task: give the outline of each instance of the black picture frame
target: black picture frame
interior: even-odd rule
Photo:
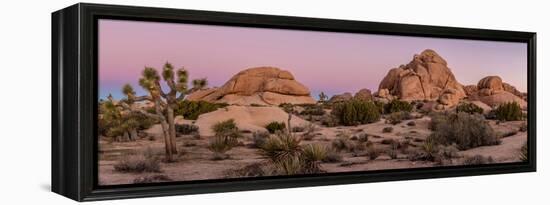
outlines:
[[[52,191],[77,201],[85,201],[205,193],[312,186],[419,179],[527,172],[536,172],[536,33],[524,32],[417,25],[296,17],[220,12],[110,5],[80,3],[52,13],[52,161]],[[101,18],[221,25],[341,32],[463,39],[485,40],[528,43],[528,59],[528,161],[520,163],[492,164],[484,165],[423,168],[390,170],[281,177],[265,177],[241,179],[180,182],[135,186],[127,185],[101,187],[97,185],[97,148],[96,133],[98,89],[97,80],[97,20]]]

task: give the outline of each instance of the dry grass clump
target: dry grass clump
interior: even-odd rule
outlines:
[[[495,162],[491,156],[485,157],[481,155],[473,155],[475,156],[470,156],[465,158],[463,162],[464,165],[473,165],[490,164]]]
[[[159,159],[153,152],[149,147],[143,154],[129,155],[124,156],[122,159],[117,162],[114,166],[115,171],[126,173],[136,173],[151,172],[155,173],[157,172],[161,172],[160,163]]]
[[[150,175],[138,177],[133,180],[133,184],[154,183],[165,182],[169,182],[173,181],[172,179],[165,175],[160,174],[156,174],[154,175]]]
[[[247,165],[243,167],[236,169],[229,170],[225,172],[225,177],[228,178],[252,177],[271,176],[275,174],[277,174],[273,172],[273,166],[272,168],[269,164],[263,163],[252,163],[254,164]]]
[[[401,123],[404,120],[409,120],[413,118],[410,113],[411,112],[401,111],[396,111],[398,112],[393,112],[386,116],[386,123],[388,123],[394,125]]]
[[[391,133],[392,132],[394,128],[392,127],[384,127],[382,131],[384,133]]]

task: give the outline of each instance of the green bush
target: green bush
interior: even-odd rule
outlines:
[[[412,119],[410,112],[402,111],[399,111],[391,113],[390,114],[386,116],[387,123],[394,125],[401,123],[403,120],[407,120]]]
[[[197,119],[199,115],[217,110],[219,108],[226,107],[227,105],[228,104],[216,103],[212,103],[204,101],[194,101],[185,100],[178,102],[178,106],[175,110],[175,114],[177,115],[181,115],[186,119],[195,120]]]
[[[238,128],[236,125],[236,124],[233,119],[228,119],[230,120],[222,121],[217,123],[212,126],[212,130],[214,131],[216,136],[229,135],[229,134],[238,133]]]
[[[331,114],[337,118],[342,125],[349,126],[370,123],[377,122],[380,118],[380,113],[378,107],[371,101],[367,101],[351,100],[335,104]]]
[[[464,112],[470,114],[481,114],[483,113],[483,109],[476,105],[472,103],[462,103],[458,105],[457,104],[456,111],[459,112]]]
[[[301,115],[323,115],[325,114],[325,110],[323,109],[322,105],[318,105],[314,104],[313,105],[309,105],[305,106],[303,111],[300,112]]]
[[[504,103],[498,106],[496,110],[495,111],[496,119],[503,121],[512,121],[521,120],[522,118],[522,112],[520,106],[517,102],[510,102],[508,103]]]
[[[464,150],[480,146],[491,145],[495,145],[500,143],[500,140],[495,132],[482,115],[477,114],[472,115],[462,112],[457,113],[438,114],[444,116],[439,116],[432,119],[432,124],[431,126],[434,131],[432,133],[427,139],[427,141],[432,141],[437,144],[448,145],[456,144],[459,150]]]
[[[407,112],[411,112],[413,108],[413,107],[409,102],[397,100],[393,100],[384,106],[384,109],[385,113],[391,113],[403,111]]]
[[[185,135],[195,133],[198,131],[198,127],[194,125],[188,124],[176,124],[175,126],[176,132],[180,133]]]
[[[269,132],[270,133],[274,133],[279,130],[284,130],[286,128],[286,124],[283,122],[274,122],[276,121],[272,122],[267,125],[266,124],[266,128]]]
[[[264,131],[265,132],[254,132],[252,135],[253,144],[251,145],[255,148],[261,148],[266,141],[270,136],[270,134],[269,133]]]

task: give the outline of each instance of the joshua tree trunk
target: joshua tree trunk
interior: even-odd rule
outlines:
[[[138,134],[137,129],[134,128],[130,130],[130,140],[133,141],[137,140],[138,138]]]
[[[174,154],[177,154],[176,141],[176,134],[175,123],[174,119],[175,119],[174,115],[174,111],[172,107],[171,106],[167,106],[168,123],[169,127],[169,134],[170,148]]]
[[[168,124],[160,106],[160,99],[156,99],[158,100],[155,100],[155,109],[157,114],[160,118],[160,122],[162,129],[164,138],[165,146],[166,161],[168,162],[173,161],[173,151],[170,138],[169,135],[169,131]]]
[[[288,117],[288,133],[290,136],[291,133],[291,129],[292,131],[291,126],[291,120],[292,116],[289,112]]]

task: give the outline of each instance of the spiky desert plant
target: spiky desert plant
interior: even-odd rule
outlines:
[[[226,152],[232,149],[237,143],[236,144],[236,139],[230,137],[224,136],[215,136],[210,142],[208,146],[208,149],[214,153],[213,159],[216,160],[220,160],[228,158],[226,154]]]
[[[303,150],[302,156],[305,163],[304,166],[304,173],[317,173],[322,172],[320,165],[321,162],[326,159],[328,153],[327,148],[321,145],[317,144],[309,144],[304,147]]]
[[[174,111],[178,106],[178,102],[183,100],[190,91],[200,89],[195,87],[190,90],[188,88],[188,72],[183,67],[175,71],[173,65],[167,62],[164,65],[160,76],[155,68],[151,67],[145,67],[141,74],[141,77],[138,84],[150,94],[147,96],[135,96],[134,90],[129,83],[122,88],[123,92],[127,97],[127,102],[132,103],[138,101],[142,101],[146,100],[154,103],[154,113],[149,113],[142,110],[134,110],[146,114],[152,115],[160,121],[165,143],[166,155],[166,161],[173,161],[173,155],[177,154],[175,121],[174,120],[175,116]],[[164,92],[161,86],[161,75],[169,89],[169,92]],[[201,83],[197,83],[197,85],[201,85]]]

